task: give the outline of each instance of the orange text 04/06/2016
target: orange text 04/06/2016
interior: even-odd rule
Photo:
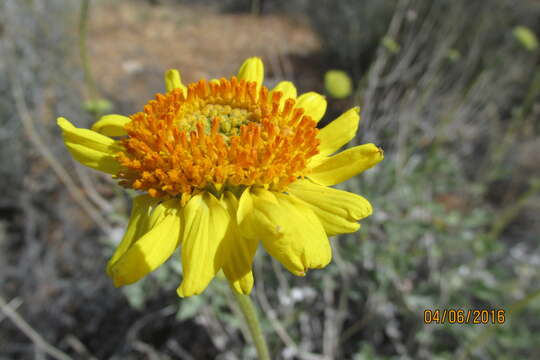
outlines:
[[[506,311],[503,309],[463,309],[458,308],[454,309],[428,309],[424,310],[424,323],[427,324],[504,324],[506,320]]]

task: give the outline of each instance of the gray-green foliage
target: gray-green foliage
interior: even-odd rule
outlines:
[[[362,137],[364,141],[380,141],[386,150],[386,160],[366,175],[361,182],[351,184],[351,188],[374,200],[377,211],[364,228],[363,254],[350,261],[362,262],[369,270],[365,290],[377,299],[365,310],[382,316],[365,327],[363,338],[376,345],[376,359],[391,354],[415,358],[451,358],[471,352],[477,358],[533,356],[533,345],[540,339],[529,330],[538,325],[535,317],[526,314],[537,314],[538,300],[533,296],[538,283],[538,244],[531,232],[539,229],[533,225],[520,234],[495,232],[505,208],[514,206],[518,199],[509,196],[506,202],[496,204],[488,202],[495,180],[533,189],[534,182],[512,162],[513,154],[520,151],[519,138],[533,138],[539,134],[530,98],[538,95],[535,65],[537,58],[518,46],[512,35],[512,28],[518,23],[532,18],[526,12],[530,3],[524,2],[522,7],[510,8],[510,2],[429,2],[399,2],[392,19],[400,25],[387,31],[401,46],[400,54],[387,52],[383,43],[366,75],[358,97],[364,103]],[[482,336],[483,326],[434,325],[424,326],[421,320],[423,309],[448,308],[512,309],[512,304],[527,298],[527,305],[507,318],[507,324]],[[473,19],[463,15],[472,12],[482,14]],[[521,208],[511,214],[518,216],[524,214]],[[352,245],[345,253],[353,255]],[[452,199],[460,201],[452,207]]]

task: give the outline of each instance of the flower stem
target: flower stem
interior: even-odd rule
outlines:
[[[243,315],[252,337],[252,339],[258,354],[259,360],[270,360],[270,357],[266,341],[263,335],[257,315],[255,307],[249,296],[241,294],[237,292],[231,287],[230,288]]]

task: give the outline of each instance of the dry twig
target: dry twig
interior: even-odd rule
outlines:
[[[12,309],[4,299],[4,298],[0,296],[0,309],[4,314],[7,317],[16,325],[18,329],[22,332],[33,342],[36,347],[55,359],[62,360],[71,360],[71,357],[47,342],[44,338],[25,321],[17,312]]]
[[[38,134],[35,127],[31,116],[25,101],[22,88],[13,74],[11,78],[12,88],[12,93],[19,116],[25,130],[29,138],[32,143],[47,162],[59,179],[65,186],[70,194],[73,198],[98,226],[104,233],[108,234],[112,232],[112,228],[95,207],[89,202],[84,194],[75,183],[73,179],[59,162]]]
[[[261,266],[263,262],[259,261],[255,263],[256,276],[257,280],[256,295],[264,313],[269,320],[274,330],[278,336],[286,346],[294,351],[294,355],[303,360],[322,360],[327,358],[320,355],[302,351],[288,333],[285,327],[278,318],[275,311],[271,306],[265,294],[264,283]]]

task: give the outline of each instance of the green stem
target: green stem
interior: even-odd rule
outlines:
[[[257,315],[255,307],[249,296],[241,294],[237,292],[231,287],[231,290],[248,326],[251,336],[259,357],[259,360],[270,360],[270,357],[266,341],[263,335]]]
[[[86,42],[87,32],[87,26],[89,6],[90,0],[82,0],[80,13],[79,26],[79,48],[83,69],[86,88],[87,93],[88,97],[92,100],[97,99],[98,95],[94,80],[92,74],[91,67],[87,52],[87,46]]]

